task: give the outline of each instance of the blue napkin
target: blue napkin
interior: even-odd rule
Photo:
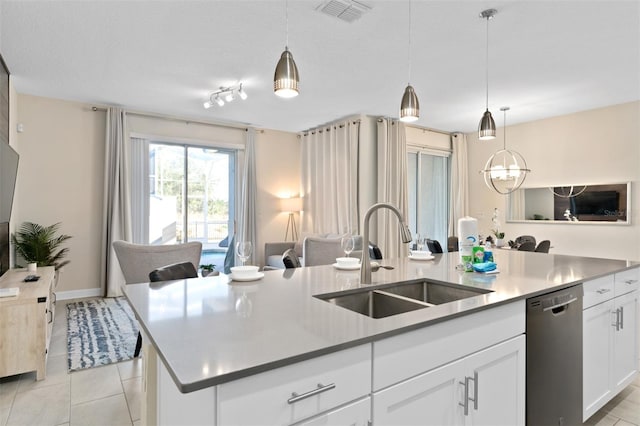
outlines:
[[[497,268],[497,264],[494,262],[483,262],[481,263],[474,263],[472,266],[475,272],[487,272],[495,270]]]

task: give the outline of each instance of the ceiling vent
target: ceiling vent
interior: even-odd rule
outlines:
[[[328,15],[347,22],[352,22],[360,18],[365,13],[372,9],[371,7],[361,2],[353,0],[327,0],[318,6],[316,10]]]

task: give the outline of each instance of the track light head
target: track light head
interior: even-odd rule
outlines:
[[[242,100],[246,100],[248,96],[247,97],[247,93],[244,90],[242,85],[241,83],[238,90],[238,94]]]
[[[214,100],[219,106],[223,106],[225,104],[224,100],[219,97],[219,95],[216,95]]]
[[[213,101],[209,100],[205,102],[204,103],[203,105],[205,109],[207,109],[211,108],[212,104],[212,102]]]
[[[225,95],[225,100],[227,103],[232,102],[235,98],[235,97],[232,90]]]

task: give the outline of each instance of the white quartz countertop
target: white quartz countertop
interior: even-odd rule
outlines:
[[[264,279],[250,282],[233,282],[225,275],[157,283],[126,285],[124,291],[138,318],[142,329],[151,341],[181,392],[190,392],[237,379],[356,345],[377,340],[500,304],[549,292],[637,266],[639,262],[502,250],[495,250],[494,255],[500,273],[491,275],[458,271],[459,253],[436,255],[434,260],[384,259],[381,264],[395,266],[394,270],[380,270],[372,274],[373,284],[360,285],[360,272],[338,270],[331,266],[309,267],[265,272]],[[378,319],[368,317],[319,299],[315,295],[369,288],[388,283],[423,279],[493,290],[488,293],[436,306]]]

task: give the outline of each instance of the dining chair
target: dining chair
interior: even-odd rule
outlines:
[[[536,244],[536,238],[532,236],[528,235],[524,235],[517,237],[515,240],[516,246],[518,246],[518,247],[522,244],[527,242],[531,242],[534,244],[534,248]]]
[[[157,268],[176,263],[183,262],[191,262],[196,269],[199,267],[202,250],[202,243],[198,242],[189,242],[182,244],[158,245],[153,245],[135,244],[123,241],[114,241],[112,245],[124,276],[126,284],[140,283],[149,281],[149,272]]]
[[[198,242],[190,242],[182,244],[162,245],[151,245],[135,244],[124,241],[114,241],[112,244],[114,250],[125,280],[125,284],[143,283],[151,281],[150,276],[157,269],[178,263],[187,262],[191,264],[197,275],[197,268],[200,263],[200,259],[202,250],[202,243]],[[134,357],[138,357],[140,352],[142,339],[139,332],[134,353]],[[183,265],[182,269],[187,270]]]
[[[436,240],[427,239],[426,241],[427,245],[428,248],[431,253],[436,254],[443,253],[443,250],[439,242]]]
[[[530,241],[526,241],[518,246],[517,250],[520,251],[527,251],[531,252],[535,251],[536,246],[534,242]]]
[[[341,238],[328,238],[306,237],[303,242],[303,256],[305,266],[330,265],[336,262],[336,258],[346,256],[341,246]],[[352,251],[351,257],[355,257]]]
[[[550,240],[544,240],[540,242],[535,249],[535,252],[548,253],[550,248]]]
[[[458,237],[454,236],[449,236],[447,242],[448,252],[455,252],[459,251],[459,247],[458,244],[459,242]]]
[[[285,251],[282,256],[282,261],[286,269],[297,268],[301,267],[301,263],[299,258],[297,254],[294,249],[290,248]]]

